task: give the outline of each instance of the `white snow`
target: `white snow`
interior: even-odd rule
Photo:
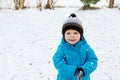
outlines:
[[[97,69],[91,75],[91,80],[117,80],[120,78],[119,74],[120,70],[120,36],[119,38],[120,32],[120,10],[117,8],[110,9],[108,8],[104,8],[97,10],[85,10],[83,11],[78,8],[71,8],[65,7],[67,8],[55,8],[55,10],[48,10],[44,9],[41,11],[35,8],[33,8],[22,10],[18,10],[18,11],[11,9],[1,9],[0,12],[0,80],[55,80],[56,78],[57,72],[53,65],[52,61],[52,57],[56,51],[57,47],[61,40],[62,35],[61,34],[61,29],[63,21],[67,18],[70,13],[76,13],[81,20],[83,24],[84,28],[84,35],[88,42],[94,50],[99,59],[99,61]],[[78,6],[80,2],[79,1],[72,5],[72,4],[74,0],[71,0],[71,3],[66,0],[62,1],[58,0],[56,4],[58,5],[62,5],[62,3],[66,5],[74,6],[75,4]],[[98,3],[99,6],[103,5],[107,5],[101,1],[101,3]],[[116,4],[120,4],[120,0],[116,0]]]

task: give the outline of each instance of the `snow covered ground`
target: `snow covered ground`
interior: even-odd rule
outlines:
[[[61,39],[61,29],[63,21],[67,18],[70,13],[76,13],[83,23],[83,24],[85,31],[84,35],[88,42],[95,51],[99,59],[99,62],[98,67],[95,72],[93,72],[91,76],[91,80],[117,80],[120,78],[119,74],[120,70],[120,36],[119,38],[120,32],[120,10],[117,8],[110,9],[108,8],[104,8],[97,10],[87,10],[83,11],[78,8],[57,8],[54,10],[48,10],[42,9],[44,10],[40,12],[39,10],[35,8],[34,9],[30,8],[32,9],[18,10],[18,11],[10,9],[11,10],[5,9],[1,9],[0,12],[0,80],[55,80],[56,78],[57,72],[54,67],[52,61],[52,57],[54,54]],[[59,1],[59,5],[63,3]],[[73,4],[71,3],[67,3],[66,1],[66,4]],[[120,1],[118,0],[117,4],[118,3],[120,3]]]
[[[77,6],[83,6],[83,4],[79,1],[81,0],[68,0],[70,1],[66,0],[54,0],[56,6],[64,6],[69,7],[67,6],[72,6],[77,7],[75,6],[79,7]],[[15,0],[0,0],[0,7],[5,8],[14,8],[14,2],[13,1]],[[36,7],[36,4],[40,1],[38,0],[25,0],[25,6]],[[109,0],[100,0],[96,5],[100,7],[104,7],[109,5]],[[120,0],[114,0],[115,7],[116,6],[120,6]],[[47,2],[47,0],[41,0],[42,2],[43,7]]]

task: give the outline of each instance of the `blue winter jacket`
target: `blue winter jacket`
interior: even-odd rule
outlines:
[[[65,38],[62,38],[62,40],[56,52],[53,57],[53,62],[55,67],[58,71],[58,73],[57,80],[76,80],[78,79],[74,76],[76,68],[80,67],[82,68],[84,72],[84,76],[82,80],[90,80],[90,74],[96,69],[97,65],[98,58],[97,57],[94,52],[91,48],[87,43],[85,39],[85,38],[81,41],[78,42],[74,45],[72,45],[68,43],[63,39]]]

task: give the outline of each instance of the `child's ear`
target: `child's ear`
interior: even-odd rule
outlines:
[[[80,41],[84,39],[83,35],[81,35],[80,40]]]

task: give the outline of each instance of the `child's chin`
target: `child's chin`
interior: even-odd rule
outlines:
[[[76,43],[74,42],[70,42],[70,44],[74,45]]]

